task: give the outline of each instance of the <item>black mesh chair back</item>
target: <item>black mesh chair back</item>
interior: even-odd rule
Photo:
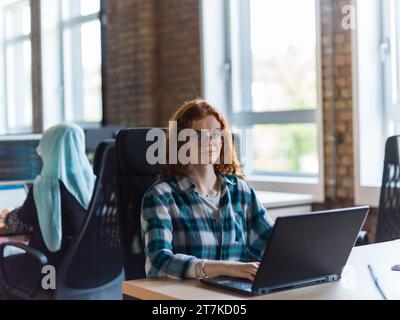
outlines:
[[[85,137],[86,153],[91,163],[93,163],[96,150],[100,143],[105,140],[114,139],[120,130],[124,128],[121,127],[113,126],[107,126],[103,127],[93,128],[88,128],[84,129]]]
[[[65,290],[70,289],[81,290],[86,289],[97,288],[108,285],[120,277],[123,271],[123,261],[122,252],[120,244],[120,237],[119,222],[117,214],[117,168],[115,140],[106,140],[101,143],[96,150],[94,162],[94,172],[97,177],[93,194],[83,226],[76,240],[68,251],[60,267],[57,283]],[[59,295],[64,294],[59,289]]]
[[[141,128],[139,129],[128,129],[120,131],[116,139],[116,145],[117,149],[119,189],[118,193],[119,211],[121,227],[121,239],[124,255],[124,267],[125,277],[127,280],[144,278],[146,276],[144,267],[145,261],[143,245],[141,237],[140,215],[143,196],[145,192],[158,178],[160,171],[160,164],[149,165],[146,157],[147,148],[155,142],[151,141],[146,141],[146,136],[150,129]],[[161,134],[166,131],[159,128]]]
[[[381,242],[394,240],[400,238],[400,152],[399,146],[400,142],[400,136],[394,136],[387,139],[385,150],[385,156],[383,174],[380,198],[379,209],[376,233],[376,242]]]

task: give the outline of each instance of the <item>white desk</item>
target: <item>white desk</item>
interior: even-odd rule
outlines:
[[[271,218],[274,220],[279,216],[283,216],[299,214],[308,213],[312,211],[312,205],[314,201],[314,197],[312,195],[306,194],[282,193],[274,192],[256,191],[256,194],[261,203],[266,207]]]
[[[382,299],[372,280],[366,265],[372,264],[379,279],[382,287],[389,299],[400,300],[400,272],[391,271],[391,267],[396,264],[400,264],[400,240],[396,241],[354,248],[342,275],[342,279],[336,282],[280,292],[268,295],[249,298],[243,295],[220,289],[215,289],[202,284],[196,280],[145,279],[124,282],[122,288],[125,295],[139,299],[162,299],[173,300],[177,299],[208,300],[244,299],[259,300],[299,300],[303,299],[312,300],[343,300],[368,299],[373,300]]]

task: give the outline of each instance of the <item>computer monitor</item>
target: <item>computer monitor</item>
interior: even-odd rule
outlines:
[[[35,134],[28,135],[8,135],[0,136],[0,185],[21,184],[28,184],[33,182],[36,177],[41,173],[42,163],[41,159],[37,153],[36,149],[40,141],[41,135]]]

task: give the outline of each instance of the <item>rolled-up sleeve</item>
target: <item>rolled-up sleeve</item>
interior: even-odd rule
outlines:
[[[151,188],[144,196],[142,204],[141,219],[142,235],[145,245],[145,253],[146,259],[145,268],[147,277],[160,277],[165,276],[176,279],[181,279],[186,277],[189,269],[195,261],[196,257],[183,254],[175,254],[173,251],[173,225],[171,216],[168,209],[168,205],[165,202],[164,195],[155,188]]]

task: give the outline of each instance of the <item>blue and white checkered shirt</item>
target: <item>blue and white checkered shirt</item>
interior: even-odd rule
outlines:
[[[188,176],[182,176],[158,181],[146,192],[143,199],[141,219],[142,235],[145,245],[146,264],[145,266],[147,277],[157,277],[166,276],[176,279],[181,279],[187,276],[188,272],[199,259],[240,261],[245,262],[260,261],[267,242],[271,234],[273,223],[267,214],[266,210],[257,198],[253,189],[243,180],[235,176],[220,174],[222,185],[220,204],[220,221],[217,221],[196,191],[194,183]]]

